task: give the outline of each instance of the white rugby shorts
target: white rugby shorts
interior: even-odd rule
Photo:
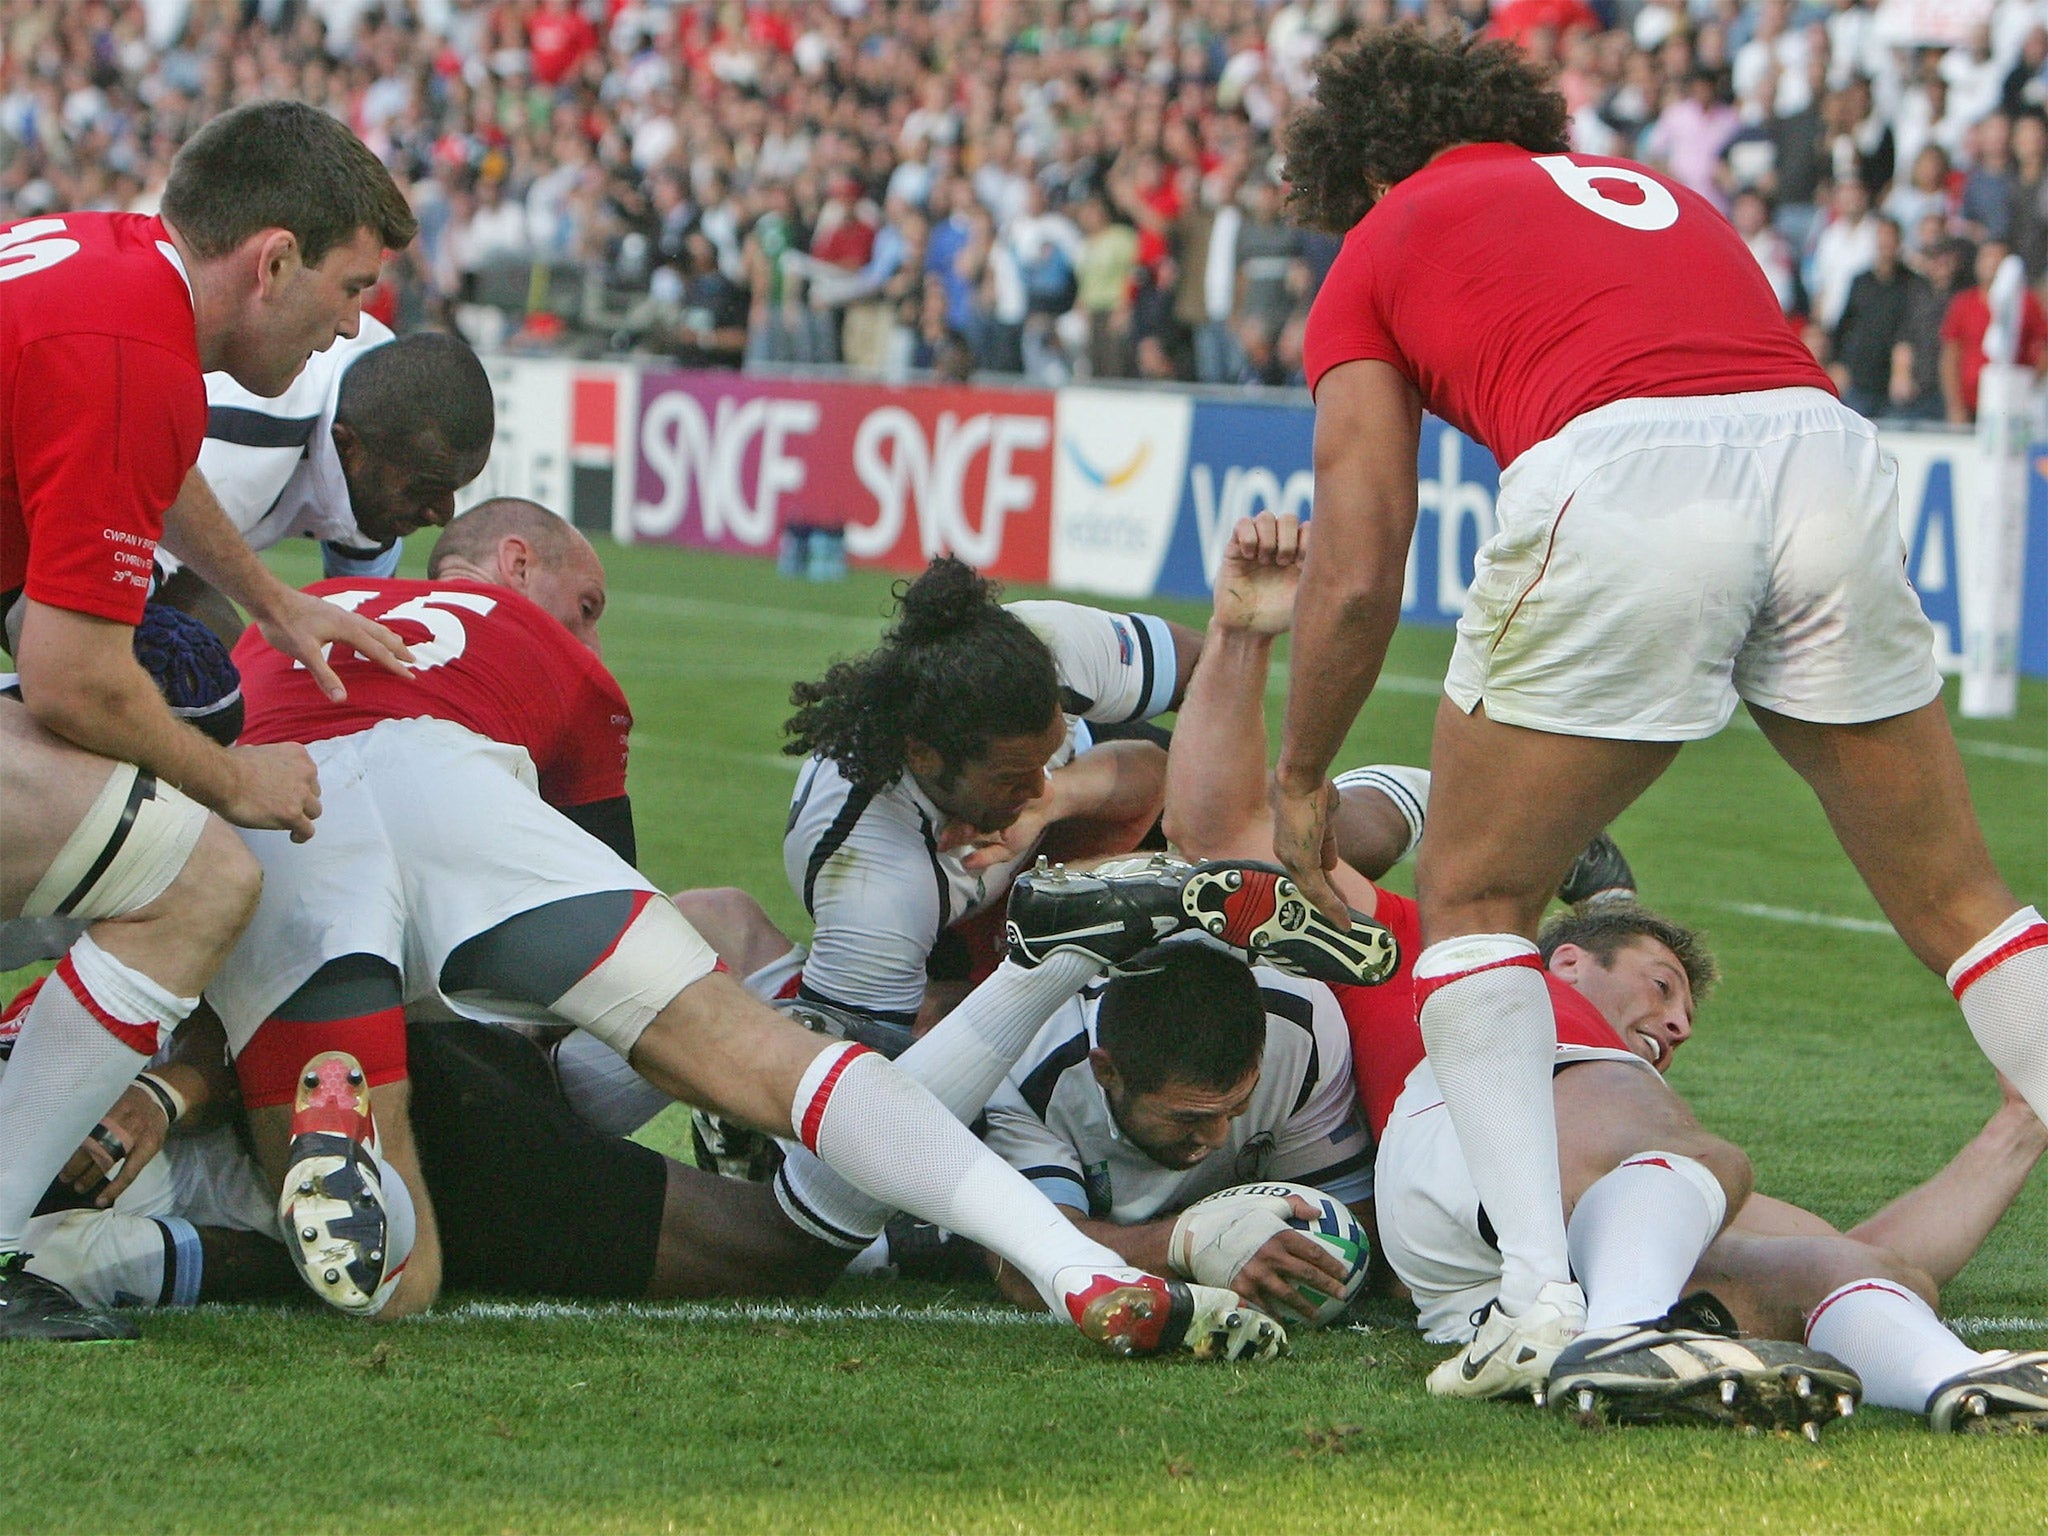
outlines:
[[[1495,536],[1481,549],[1444,689],[1458,708],[1531,729],[1596,738],[1678,742],[1710,736],[1726,725],[1739,699],[1805,721],[1835,725],[1886,718],[1927,705],[1940,691],[1932,630],[1906,578],[1895,466],[1869,423],[1817,388],[1791,388],[1727,396],[1625,400],[1586,413],[1517,458],[1502,475]]]
[[[1382,1251],[1399,1278],[1409,1289],[1418,1312],[1418,1326],[1433,1343],[1464,1343],[1475,1335],[1471,1315],[1497,1296],[1502,1256],[1481,1228],[1479,1199],[1431,1065],[1425,1059],[1411,1073],[1383,1129],[1375,1164],[1375,1211]],[[1649,1063],[1625,1049],[1560,1044],[1556,1063],[1608,1060],[1628,1062],[1654,1073]]]
[[[269,1015],[328,961],[350,954],[378,955],[401,971],[407,1006],[428,1001],[484,1022],[559,1022],[543,1012],[509,1000],[449,999],[437,986],[443,965],[454,948],[520,913],[571,897],[623,890],[660,891],[611,850],[539,798],[537,772],[524,749],[496,743],[448,721],[424,717],[380,722],[368,730],[308,745],[320,776],[323,809],[312,840],[295,845],[285,832],[241,831],[263,868],[264,886],[256,914],[207,993],[237,1054]]]

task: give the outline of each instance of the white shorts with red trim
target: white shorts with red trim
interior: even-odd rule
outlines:
[[[1413,1069],[1383,1128],[1375,1164],[1375,1211],[1382,1250],[1397,1275],[1410,1290],[1422,1331],[1435,1343],[1463,1343],[1474,1337],[1471,1315],[1498,1295],[1501,1261],[1431,1065],[1425,1060]],[[1644,1059],[1624,1049],[1560,1044],[1556,1063],[1614,1060],[1655,1071]]]
[[[1820,389],[1794,388],[1724,396],[1620,401],[1585,414],[1517,458],[1502,474],[1495,535],[1481,550],[1444,688],[1458,708],[1531,729],[1612,740],[1679,741],[1709,737],[1726,724],[1739,700],[1814,723],[1850,723],[1897,716],[1939,695],[1933,632],[1906,578],[1895,466],[1870,424]]]
[[[443,995],[437,981],[452,950],[514,916],[567,898],[620,890],[660,891],[606,846],[540,799],[534,766],[525,750],[496,743],[448,721],[415,717],[309,746],[320,774],[323,811],[311,840],[295,845],[284,832],[241,832],[263,866],[264,886],[257,912],[207,993],[237,1053],[271,1013],[329,960],[352,954],[378,955],[401,971],[405,1004],[435,1003],[458,1015],[488,1022],[561,1022],[515,1000]]]

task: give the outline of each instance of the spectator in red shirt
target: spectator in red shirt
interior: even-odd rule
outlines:
[[[541,8],[528,21],[527,38],[533,79],[544,85],[555,86],[568,78],[585,58],[598,49],[599,39],[595,28],[574,0],[542,0]]]
[[[1976,285],[1957,294],[1951,302],[1942,326],[1941,380],[1949,422],[1962,426],[1972,422],[1977,411],[1979,382],[1986,360],[1983,340],[1990,323],[1988,288],[2010,249],[2004,242],[1993,240],[1980,245],[1975,262]],[[2023,290],[2018,362],[2039,372],[2048,353],[2048,311],[2031,288]]]

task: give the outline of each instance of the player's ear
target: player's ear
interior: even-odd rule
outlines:
[[[255,246],[257,283],[261,294],[266,299],[275,297],[278,291],[296,272],[301,263],[301,254],[297,238],[291,231],[281,228],[270,228],[251,236],[250,240]]]
[[[1098,1045],[1090,1050],[1088,1060],[1095,1079],[1107,1094],[1114,1096],[1121,1090],[1121,1078],[1109,1053]]]
[[[915,776],[926,778],[937,778],[944,766],[942,755],[928,744],[914,738],[906,740],[905,753],[905,764]]]
[[[1564,943],[1554,949],[1547,964],[1549,973],[1568,983],[1576,980],[1586,960],[1590,957],[1588,952],[1576,944]]]

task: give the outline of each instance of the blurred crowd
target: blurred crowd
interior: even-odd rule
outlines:
[[[1967,420],[1989,314],[1982,288],[2008,252],[2025,266],[2023,360],[2038,363],[2048,339],[2038,288],[2048,251],[2048,0],[1826,0],[1200,0],[58,0],[0,0],[0,217],[71,208],[153,208],[174,147],[202,120],[237,101],[286,94],[323,104],[357,130],[411,185],[423,232],[391,268],[377,302],[401,328],[454,324],[481,344],[650,352],[697,364],[841,363],[867,373],[1176,379],[1225,384],[1298,384],[1305,311],[1339,244],[1285,218],[1277,140],[1322,48],[1352,32],[1412,17],[1431,27],[1503,34],[1556,67],[1578,151],[1643,159],[1697,189],[1733,219],[1808,341],[1867,413]]]

